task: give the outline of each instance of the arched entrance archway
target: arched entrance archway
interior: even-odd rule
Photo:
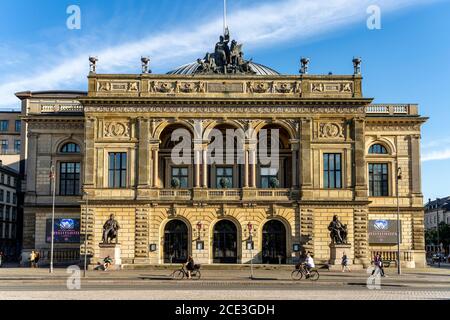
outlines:
[[[179,220],[172,220],[165,225],[164,236],[164,263],[182,263],[187,261],[188,255],[188,227],[183,221]]]
[[[280,262],[285,265],[286,261],[286,229],[283,223],[277,220],[270,220],[264,225],[262,233],[262,262],[268,264],[279,264]]]
[[[214,225],[213,238],[213,263],[237,263],[238,250],[237,235],[237,229],[234,223],[228,220],[221,220]]]

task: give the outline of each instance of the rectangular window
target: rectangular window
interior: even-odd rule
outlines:
[[[14,149],[15,153],[20,153],[21,149],[21,140],[15,140],[14,143]]]
[[[4,190],[0,190],[0,201],[2,201],[3,203],[4,199]]]
[[[186,167],[172,167],[172,171],[171,176],[172,180],[177,179],[178,179],[180,188],[188,188],[188,168]]]
[[[13,204],[17,204],[17,194],[15,193],[12,194],[13,200],[12,204],[13,202]]]
[[[119,153],[109,153],[109,171],[108,182],[109,188],[126,188],[127,170],[127,153],[123,153],[117,152]]]
[[[10,212],[11,214],[10,209],[12,207],[8,206],[5,206],[5,220],[8,221],[9,221],[11,216]]]
[[[8,140],[1,140],[1,152],[2,154],[6,154],[8,151]]]
[[[276,178],[274,179],[278,179],[278,169],[274,168],[263,167],[259,170],[261,170],[261,188],[270,188],[271,186],[271,179]]]
[[[11,195],[10,191],[7,191],[6,194],[6,203],[10,203],[11,199]]]
[[[9,121],[7,120],[0,120],[0,131],[4,132],[7,131],[8,131]]]
[[[383,197],[389,195],[388,182],[388,163],[369,163],[369,188],[370,196],[377,197]]]
[[[216,187],[219,188],[232,188],[233,186],[233,168],[231,167],[223,167],[219,168],[216,168]]]
[[[12,209],[11,221],[14,222],[16,222],[17,218],[17,209],[18,208],[14,207]]]
[[[60,165],[60,186],[59,191],[60,195],[65,196],[72,196],[80,194],[80,162],[61,162]]]
[[[324,175],[323,179],[324,183],[324,188],[329,189],[337,189],[342,188],[342,179],[341,158],[341,154],[334,154],[328,153],[323,155],[323,165]]]
[[[21,120],[16,120],[15,123],[15,130],[16,132],[20,132],[21,130]]]
[[[11,224],[7,223],[5,225],[5,230],[4,237],[5,239],[9,239],[10,235],[10,225]]]

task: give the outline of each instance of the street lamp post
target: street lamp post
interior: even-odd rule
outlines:
[[[248,227],[249,235],[249,243],[248,245],[250,246],[251,262],[251,275],[250,279],[254,279],[253,262],[253,254],[252,231],[253,225],[249,222],[247,226]]]
[[[402,178],[402,172],[401,168],[397,165],[396,188],[397,194],[397,269],[399,275],[401,274],[401,270],[400,249],[400,231],[401,233],[400,226],[400,213],[399,192],[399,182]]]
[[[53,273],[54,255],[54,234],[55,214],[55,196],[56,192],[55,173],[55,168],[53,162],[51,164],[50,172],[51,170],[50,177],[50,178],[52,186],[52,206],[51,233],[51,241],[50,260],[50,273]]]
[[[88,231],[87,233],[88,219],[89,206],[88,197],[88,192],[85,191],[84,193],[86,197],[86,208],[85,215],[84,236],[84,266],[83,277],[86,278],[87,276],[87,243]]]

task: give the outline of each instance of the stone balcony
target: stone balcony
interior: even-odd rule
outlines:
[[[189,189],[171,189],[149,188],[138,188],[137,190],[129,189],[102,189],[94,188],[89,190],[85,190],[89,193],[90,200],[132,200],[172,202],[183,201],[205,201],[209,202],[220,201],[240,202],[239,201],[251,202],[255,201],[270,202],[274,201],[279,202],[286,202],[298,200],[299,196],[299,189],[264,189],[252,188],[220,189],[199,188]]]

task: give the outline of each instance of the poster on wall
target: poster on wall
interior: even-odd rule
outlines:
[[[80,219],[55,219],[54,224],[54,243],[80,243]],[[52,220],[47,218],[46,225],[46,242],[49,243],[51,242],[51,224]]]
[[[397,244],[397,220],[390,220],[380,219],[378,220],[369,220],[368,232],[369,234],[369,244]],[[400,244],[402,240],[400,232]],[[401,220],[400,222],[400,231],[401,229]]]

